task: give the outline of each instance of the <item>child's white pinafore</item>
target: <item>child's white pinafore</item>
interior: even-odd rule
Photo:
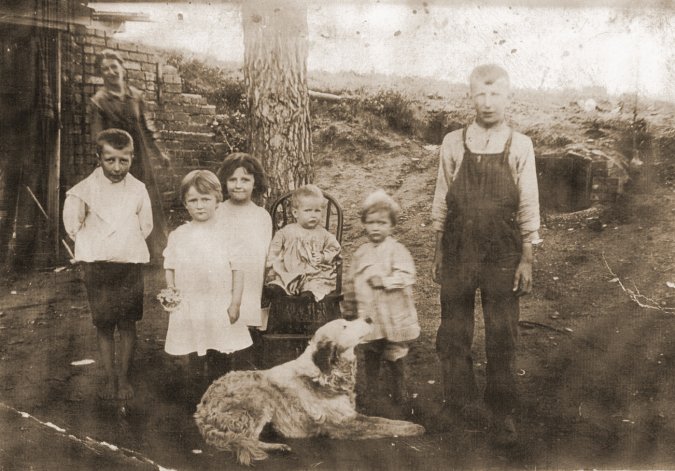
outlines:
[[[234,205],[229,200],[220,204],[216,213],[217,219],[230,247],[236,247],[237,257],[244,265],[244,289],[241,308],[241,318],[249,326],[253,326],[265,331],[267,323],[267,311],[261,309],[261,297],[265,273],[265,265],[272,235],[272,222],[269,213],[251,201],[244,205]]]
[[[164,253],[164,268],[174,270],[176,288],[180,290],[182,300],[177,310],[170,313],[165,349],[167,353],[174,355],[183,355],[195,352],[203,356],[208,349],[229,353],[246,348],[253,343],[245,323],[239,320],[231,326],[227,311],[231,301],[232,287],[232,269],[241,269],[233,259],[216,224],[197,224],[190,222],[179,227],[169,235],[168,243]]]

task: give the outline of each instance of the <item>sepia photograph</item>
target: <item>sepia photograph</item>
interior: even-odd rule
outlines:
[[[671,0],[349,0],[331,3],[319,0],[3,0],[0,4],[0,470],[256,470],[268,471],[675,469],[675,2]]]

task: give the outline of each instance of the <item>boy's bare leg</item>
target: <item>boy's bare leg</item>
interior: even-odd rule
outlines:
[[[134,395],[134,391],[129,381],[129,370],[133,357],[136,340],[136,327],[134,322],[126,322],[118,324],[118,328],[120,335],[120,363],[119,382],[118,395],[119,399],[131,399]]]
[[[105,381],[98,393],[99,397],[106,400],[114,399],[117,395],[117,378],[115,372],[115,365],[114,324],[113,326],[97,327],[97,340],[100,359],[103,366],[106,377]]]

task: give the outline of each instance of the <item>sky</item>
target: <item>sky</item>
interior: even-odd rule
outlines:
[[[602,6],[570,8],[549,0],[546,7],[526,6],[533,2],[523,1],[512,7],[493,2],[488,6],[465,2],[457,4],[438,1],[420,1],[380,2],[375,0],[349,2],[311,2],[308,10],[309,44],[308,69],[332,72],[348,71],[426,77],[458,83],[466,83],[466,75],[476,65],[487,62],[499,63],[509,70],[514,87],[540,89],[603,87],[611,94],[634,93],[675,102],[675,9],[655,6],[627,8]],[[244,53],[239,6],[235,3],[97,3],[89,5],[101,11],[130,11],[147,13],[151,22],[127,22],[125,32],[117,34],[120,39],[143,42],[154,46],[185,50],[226,61],[242,62]],[[665,2],[648,2],[657,6]]]

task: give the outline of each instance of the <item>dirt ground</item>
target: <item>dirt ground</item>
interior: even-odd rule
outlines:
[[[393,133],[376,121],[315,119],[315,137],[319,185],[339,199],[345,211],[344,253],[347,261],[364,238],[356,214],[361,197],[379,186],[393,193],[404,209],[395,235],[412,251],[420,275],[415,292],[423,332],[409,356],[409,385],[416,421],[430,428],[426,436],[355,442],[320,439],[292,440],[273,437],[290,445],[293,451],[256,464],[258,470],[301,470],[558,469],[598,468],[661,469],[675,467],[675,311],[675,290],[665,283],[675,281],[675,169],[673,137],[659,124],[673,118],[657,111],[650,122],[651,138],[641,166],[616,204],[577,214],[545,214],[541,235],[545,242],[535,252],[534,293],[522,300],[518,371],[522,406],[519,415],[519,445],[507,450],[492,447],[484,430],[461,428],[441,433],[433,431],[433,418],[441,403],[441,376],[433,345],[439,320],[438,288],[430,278],[434,234],[430,226],[430,208],[437,163],[437,149],[420,140]],[[8,276],[0,286],[0,470],[65,469],[168,469],[185,470],[238,469],[231,454],[218,452],[205,446],[190,416],[201,393],[184,380],[184,363],[162,352],[168,317],[153,298],[164,282],[160,269],[147,270],[145,318],[139,325],[139,339],[133,374],[137,396],[127,404],[97,401],[95,393],[99,373],[97,363],[74,367],[71,362],[97,358],[95,336],[78,267]],[[545,110],[552,128],[575,142],[587,140],[590,123],[568,106],[551,105]],[[474,352],[479,381],[484,378],[483,325],[478,312]],[[626,290],[648,297],[637,299],[653,308],[639,306]],[[236,359],[237,368],[248,368],[246,353]],[[513,121],[527,122],[524,104]],[[618,146],[623,136],[610,136]]]

